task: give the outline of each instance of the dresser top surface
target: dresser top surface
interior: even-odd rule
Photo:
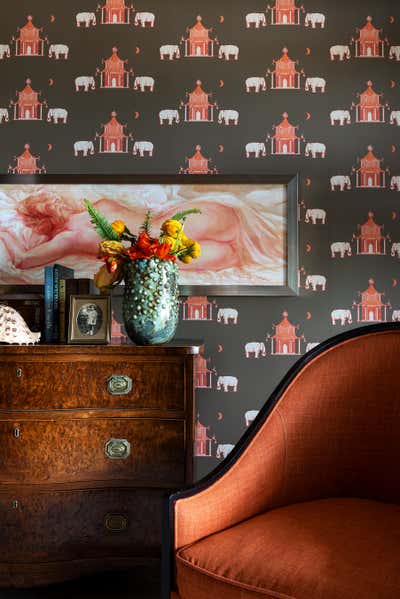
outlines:
[[[29,345],[0,344],[0,355],[13,355],[11,354],[23,355],[27,354],[34,355],[59,355],[63,354],[72,355],[82,354],[89,355],[104,355],[145,356],[177,356],[198,354],[203,346],[203,341],[183,340],[177,340],[172,343],[161,345],[138,346],[134,345],[82,345],[47,344]]]

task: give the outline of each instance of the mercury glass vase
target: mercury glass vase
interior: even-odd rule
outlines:
[[[130,339],[137,345],[149,345],[167,343],[174,337],[178,322],[179,295],[178,280],[178,267],[176,263],[168,260],[161,260],[157,258],[134,260],[124,265],[124,273],[125,289],[123,298],[122,309],[125,328]]]

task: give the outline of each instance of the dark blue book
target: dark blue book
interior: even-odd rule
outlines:
[[[48,343],[55,343],[59,342],[59,284],[60,278],[73,278],[74,274],[74,270],[59,264],[55,264],[50,266],[46,266],[44,272],[44,301],[45,307],[44,314],[45,318],[44,335],[44,341]]]

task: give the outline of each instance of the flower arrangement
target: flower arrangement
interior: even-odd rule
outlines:
[[[96,209],[90,201],[84,200],[85,205],[90,216],[92,224],[102,240],[99,245],[98,258],[105,263],[94,276],[94,282],[101,291],[111,289],[120,283],[124,277],[124,265],[136,260],[158,259],[160,261],[167,261],[176,262],[177,259],[184,263],[189,263],[200,256],[201,251],[200,244],[186,235],[184,231],[184,225],[187,217],[192,214],[201,214],[200,210],[196,208],[176,213],[172,218],[163,222],[158,237],[153,237],[151,233],[151,211],[147,211],[144,221],[137,235],[132,233],[123,221],[119,220],[110,223],[105,216]]]

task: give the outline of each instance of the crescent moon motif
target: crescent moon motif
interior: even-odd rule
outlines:
[[[309,320],[313,317],[312,316],[311,312],[307,312],[306,315],[306,319]]]
[[[49,80],[49,85],[50,87],[54,85],[54,81],[51,77]]]
[[[312,181],[310,178],[307,178],[305,182],[306,186],[310,186]]]
[[[390,87],[393,88],[396,86],[396,82],[393,80],[391,80],[390,83]]]
[[[51,150],[52,152],[53,146],[50,142],[48,145],[48,149],[49,153]]]
[[[139,118],[140,114],[140,113],[136,111],[134,114],[134,119],[137,120]]]
[[[218,346],[218,351],[219,353],[223,351],[223,347],[220,343]]]
[[[311,113],[307,112],[306,113],[306,120],[310,120],[311,118]]]
[[[136,47],[135,51],[136,55],[140,54],[141,50],[140,47],[136,46]]]
[[[396,149],[396,145],[393,144],[391,148],[392,153],[395,153],[397,148]]]
[[[55,22],[56,18],[54,15],[51,15],[50,18],[50,22],[53,23]]]
[[[398,280],[394,278],[392,280],[392,285],[393,287],[397,286],[398,282]]]
[[[222,420],[223,418],[223,413],[220,411],[218,411],[217,414],[217,418],[218,420]]]
[[[219,145],[218,147],[218,151],[221,153],[224,152],[224,147],[223,145]]]
[[[394,210],[392,213],[392,217],[391,215],[392,220],[396,220],[397,218],[397,214]]]
[[[310,243],[307,243],[306,246],[306,252],[309,253],[311,252],[312,247]]]
[[[222,23],[224,23],[225,19],[225,18],[222,14],[219,18],[219,22]]]
[[[396,23],[395,22],[395,18],[392,14],[389,18],[389,20],[390,24]]]
[[[219,87],[222,87],[220,88],[224,87],[225,84],[223,80],[221,79],[219,83]]]
[[[305,51],[305,53],[307,56],[311,55],[311,48],[307,47]]]

